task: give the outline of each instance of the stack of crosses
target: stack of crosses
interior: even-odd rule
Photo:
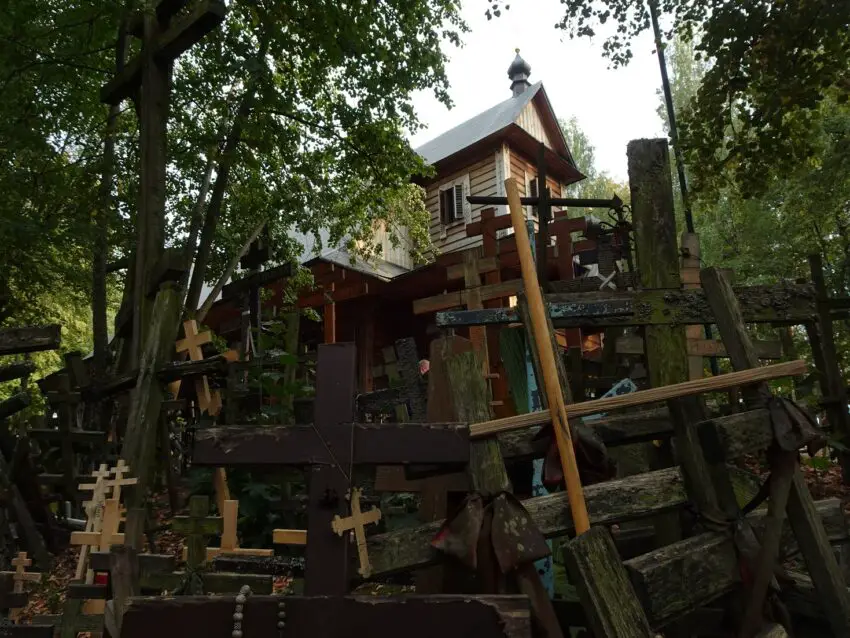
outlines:
[[[222,531],[219,547],[206,547],[205,556],[207,562],[211,561],[218,555],[256,556],[263,557],[271,557],[275,552],[271,549],[255,549],[239,547],[237,531],[239,500],[225,500],[221,509],[222,525]],[[184,561],[188,561],[188,547],[184,547],[182,556]]]
[[[95,483],[78,485],[79,490],[92,491],[92,499],[84,503],[87,520],[85,531],[72,533],[70,543],[81,547],[74,580],[87,584],[94,584],[94,571],[88,568],[89,555],[93,551],[108,552],[111,546],[124,544],[124,534],[118,531],[123,515],[121,503],[121,487],[137,484],[138,479],[125,477],[131,470],[124,460],[120,459],[110,470],[106,464],[101,464],[98,470],[92,473]],[[104,600],[90,600],[85,603],[84,614],[103,614]]]
[[[13,586],[12,593],[13,597],[18,598],[14,595],[19,595],[24,594],[24,583],[29,582],[38,582],[41,577],[41,573],[35,572],[27,572],[26,568],[32,566],[32,560],[27,557],[27,552],[19,552],[16,557],[11,562],[12,566],[16,568],[14,572],[0,572],[0,575],[9,576],[13,579]],[[9,621],[16,623],[23,609],[16,607],[9,610]]]

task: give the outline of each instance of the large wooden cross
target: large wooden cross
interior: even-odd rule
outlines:
[[[166,162],[166,141],[171,79],[174,61],[223,21],[227,9],[221,0],[203,0],[185,15],[179,15],[188,2],[184,0],[159,0],[152,9],[133,15],[130,21],[130,32],[142,39],[141,52],[101,89],[101,100],[114,106],[127,98],[138,96],[137,103],[140,122],[140,201],[137,219],[137,240],[134,275],[133,360],[138,357],[146,328],[142,315],[148,278],[164,250]]]
[[[222,427],[200,430],[196,433],[192,462],[195,466],[274,468],[287,465],[309,468],[309,490],[305,590],[308,595],[340,595],[347,593],[350,581],[348,570],[348,542],[334,534],[331,526],[335,516],[348,514],[345,498],[351,486],[352,469],[357,465],[385,465],[438,464],[455,471],[467,465],[469,452],[468,429],[466,425],[430,423],[376,424],[354,424],[357,384],[357,359],[355,345],[347,343],[321,345],[319,349],[314,423],[310,425]]]

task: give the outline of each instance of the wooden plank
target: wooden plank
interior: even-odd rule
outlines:
[[[701,339],[697,341],[688,338],[687,343],[687,352],[689,356],[710,357],[727,357],[725,346],[721,340],[709,340]],[[619,337],[616,343],[616,350],[618,354],[637,355],[644,353],[644,340],[639,336],[630,335]],[[781,341],[762,341],[754,342],[759,359],[776,360],[783,358]]]
[[[0,355],[20,354],[48,350],[54,350],[60,347],[61,341],[60,326],[56,324],[39,327],[0,328]]]
[[[591,630],[595,636],[610,638],[654,638],[655,634],[651,628],[620,559],[609,531],[603,527],[595,527],[566,544],[564,556],[571,581],[577,589]]]
[[[737,555],[732,540],[724,535],[709,533],[693,537],[656,550],[625,562],[625,567],[653,628],[659,628],[699,607],[703,606],[730,590],[740,579]]]
[[[485,285],[475,288],[419,299],[413,302],[413,314],[424,314],[461,306],[467,306],[471,294],[478,294],[482,302],[495,299],[505,298],[516,295],[522,288],[522,280],[511,280],[495,284]]]
[[[532,638],[527,598],[520,596],[354,596],[338,597],[264,596],[252,595],[245,608],[242,631],[245,636],[266,636],[277,635],[279,604],[285,604],[286,618],[285,634],[291,636],[320,636],[324,638],[349,638],[353,636],[380,636],[402,633],[408,638],[433,638],[436,629],[442,638],[468,638],[472,636],[486,636],[490,638]],[[218,636],[222,627],[233,628],[234,602],[230,597],[177,597],[173,598],[131,598],[127,611],[122,638],[181,638],[187,636]]]
[[[337,464],[338,454],[328,452],[327,447],[313,427],[308,425],[289,426],[231,426],[198,430],[193,450],[193,464],[200,466],[256,467],[265,465],[328,466]],[[383,464],[404,465],[416,463],[433,463],[451,465],[465,465],[469,458],[468,425],[453,423],[445,424],[433,423],[369,424],[343,424],[353,437],[356,462],[360,464]]]
[[[724,374],[705,379],[688,381],[659,388],[654,388],[614,397],[593,400],[566,406],[567,416],[572,417],[589,415],[655,403],[673,398],[725,390],[730,388],[788,376],[804,375],[808,367],[803,360],[763,366],[759,368]],[[474,438],[511,430],[549,423],[551,418],[547,409],[538,412],[474,424],[470,425],[470,437]]]
[[[0,366],[0,382],[4,382],[23,378],[28,376],[34,372],[35,366],[33,362],[29,361],[24,361],[6,365]]]
[[[477,260],[477,269],[479,274],[483,274],[498,271],[500,267],[498,256],[482,257]],[[446,270],[446,276],[449,281],[464,278],[464,263],[449,265]]]
[[[705,454],[710,463],[722,463],[739,459],[747,454],[765,451],[774,442],[774,436],[770,413],[764,408],[711,419],[699,423],[696,428]]]
[[[850,635],[850,597],[824,527],[820,520],[813,500],[798,465],[796,454],[789,453],[790,461],[794,466],[787,511],[789,519],[810,573],[820,595],[824,600],[829,622],[836,635]],[[703,287],[713,292],[710,298],[719,319],[717,326],[728,349],[733,367],[741,371],[758,365],[757,356],[744,326],[744,322],[730,285],[724,275],[715,269],[702,270]],[[767,385],[762,385],[752,396],[753,400],[770,395]],[[726,313],[720,312],[725,307]]]
[[[0,403],[0,421],[9,417],[23,410],[29,406],[31,402],[31,398],[28,392],[19,392]]]
[[[583,293],[550,294],[545,296],[555,328],[570,328],[657,325],[689,325],[715,321],[703,289],[682,290],[677,288],[665,290],[610,291]],[[813,286],[806,284],[780,284],[773,286],[734,287],[746,323],[765,323],[798,324],[813,321],[816,316],[816,294]],[[455,310],[439,312],[437,316],[437,326],[446,327],[516,323],[518,319],[515,310],[505,308],[474,311]],[[552,282],[553,288],[557,288],[558,282]]]
[[[222,299],[233,299],[243,292],[247,292],[254,287],[262,287],[275,282],[281,279],[291,276],[292,268],[291,264],[284,264],[233,281],[222,288]]]
[[[648,517],[683,506],[687,499],[679,468],[672,468],[588,486],[584,490],[592,525],[607,525]],[[438,553],[430,547],[430,542],[441,526],[441,520],[429,524],[372,536],[368,540],[369,552],[375,575],[404,571],[428,565],[438,560]],[[542,533],[549,538],[574,533],[567,496],[563,491],[522,501],[524,506]]]
[[[317,292],[307,297],[299,298],[296,305],[300,308],[317,307],[332,303],[338,303],[362,297],[374,292],[375,284],[368,282],[364,282],[344,287],[339,287],[335,285],[331,288],[323,291]]]

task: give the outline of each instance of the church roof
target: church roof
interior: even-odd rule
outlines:
[[[505,128],[516,121],[523,109],[543,88],[542,82],[537,82],[518,95],[510,98],[479,114],[415,149],[417,153],[429,163],[434,164]]]

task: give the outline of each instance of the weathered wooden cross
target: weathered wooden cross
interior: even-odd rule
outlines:
[[[360,488],[351,488],[347,497],[350,503],[351,515],[345,519],[336,514],[331,524],[333,531],[341,537],[346,531],[353,531],[357,548],[360,566],[358,572],[363,578],[368,578],[371,574],[372,570],[369,560],[366,542],[365,525],[377,523],[381,518],[381,511],[374,507],[366,512],[362,512],[360,504],[361,492]]]
[[[12,594],[20,594],[24,593],[24,583],[29,582],[38,582],[41,577],[41,573],[35,572],[27,572],[26,568],[32,565],[32,560],[27,558],[27,552],[19,552],[16,557],[11,562],[12,566],[16,568],[14,572],[0,572],[0,575],[11,575],[13,582]],[[22,610],[21,608],[10,608],[9,617],[12,622],[16,621]]]
[[[187,357],[192,361],[200,361],[204,359],[202,346],[212,341],[212,334],[210,330],[199,334],[196,320],[188,320],[183,322],[184,338],[177,342],[175,348],[178,353]],[[199,409],[203,412],[207,411],[212,415],[217,414],[221,407],[219,392],[210,390],[208,378],[203,375],[195,380],[195,387]],[[175,397],[179,392],[181,381],[177,380],[169,387]]]
[[[227,9],[221,0],[205,0],[195,5],[189,13],[178,15],[187,4],[187,0],[159,0],[150,10],[137,13],[131,18],[129,32],[142,38],[141,53],[127,63],[123,70],[101,89],[101,101],[114,105],[138,95],[137,104],[140,122],[140,201],[137,219],[137,240],[135,266],[132,359],[138,358],[147,326],[142,317],[148,279],[164,250],[165,216],[166,144],[171,78],[174,61],[223,21]]]
[[[357,360],[355,345],[347,343],[321,345],[319,349],[314,423],[310,425],[221,427],[196,432],[192,463],[197,466],[276,467],[287,465],[310,468],[306,561],[306,592],[311,595],[346,594],[349,588],[349,543],[335,534],[331,526],[335,516],[346,516],[345,496],[352,487],[352,470],[357,465],[381,465],[440,464],[453,471],[466,466],[469,454],[468,429],[466,425],[433,423],[371,424],[354,424],[357,384]]]

